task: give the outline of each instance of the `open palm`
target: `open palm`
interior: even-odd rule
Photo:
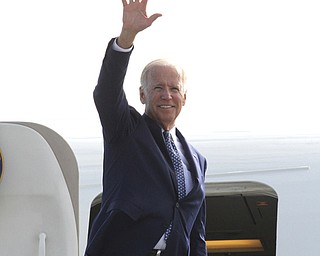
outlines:
[[[137,1],[130,0],[127,2],[126,0],[122,0],[123,4],[123,28],[134,33],[137,33],[145,29],[151,25],[158,17],[162,16],[162,15],[158,13],[154,14],[149,17],[147,16],[146,9],[147,4],[148,0],[140,0],[142,1],[136,0]]]

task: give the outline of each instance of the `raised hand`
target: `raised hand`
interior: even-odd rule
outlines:
[[[123,6],[123,23],[122,30],[117,42],[120,46],[124,48],[128,48],[132,46],[135,36],[141,31],[152,25],[152,24],[158,17],[163,16],[159,13],[155,13],[149,17],[146,12],[146,7],[149,0],[135,0],[137,1],[131,0],[122,0]]]

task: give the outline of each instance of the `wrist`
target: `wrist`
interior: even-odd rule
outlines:
[[[128,30],[122,29],[122,30],[119,37],[117,39],[117,43],[121,48],[128,49],[132,47],[136,34],[136,33],[133,32]]]

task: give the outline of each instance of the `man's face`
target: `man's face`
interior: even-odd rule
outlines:
[[[186,99],[186,93],[183,89],[180,75],[177,71],[173,66],[159,66],[161,65],[152,67],[148,72],[147,77],[147,82],[145,88],[140,88],[140,99],[142,103],[146,105],[145,108],[145,113],[151,118],[160,124],[163,129],[167,130],[171,129],[174,125],[176,119],[185,103]]]

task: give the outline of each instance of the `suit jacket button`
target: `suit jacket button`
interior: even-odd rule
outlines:
[[[176,202],[176,208],[179,208],[180,206],[179,202]]]

